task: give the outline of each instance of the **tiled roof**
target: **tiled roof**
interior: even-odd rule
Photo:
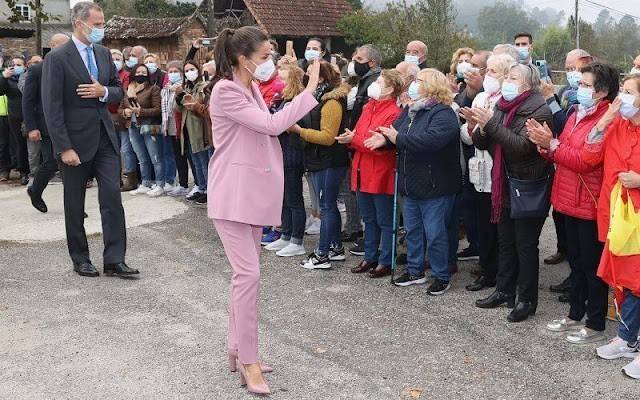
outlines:
[[[179,33],[190,24],[192,17],[170,18],[137,18],[114,16],[106,23],[105,30],[105,39],[146,39],[165,38],[173,36]]]

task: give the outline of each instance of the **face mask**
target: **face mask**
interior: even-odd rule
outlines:
[[[150,63],[145,63],[145,66],[150,70],[148,71],[152,74],[156,72],[158,68],[156,63],[152,62],[148,62]]]
[[[528,60],[529,56],[529,48],[527,47],[517,47],[519,55],[521,61],[525,61]]]
[[[413,81],[410,85],[407,93],[411,100],[416,101],[420,99],[419,89],[419,85],[417,81]]]
[[[457,76],[459,78],[464,78],[464,74],[470,71],[472,67],[472,66],[469,62],[463,61],[463,62],[458,64],[456,68]]]
[[[266,81],[270,79],[273,74],[275,70],[275,66],[273,60],[269,59],[262,63],[263,64],[258,65],[252,62],[256,67],[255,71],[252,74],[254,78],[260,81]]]
[[[185,76],[188,81],[193,82],[198,78],[198,71],[196,70],[192,70],[185,72]]]
[[[419,57],[414,55],[410,55],[408,54],[404,56],[404,61],[409,63],[413,63],[417,65],[419,65]]]
[[[306,50],[304,55],[306,60],[309,62],[313,61],[312,60],[320,58],[321,56],[320,52],[316,50],[308,49],[310,50]]]
[[[620,108],[620,115],[626,119],[630,119],[637,115],[640,110],[640,108],[634,105],[636,98],[634,95],[627,93],[623,93],[619,95],[622,101]]]
[[[171,72],[169,73],[168,74],[168,78],[171,84],[175,84],[181,81],[181,74],[178,72]]]
[[[139,84],[143,84],[143,83],[147,82],[148,78],[147,76],[143,75],[137,75],[134,77],[134,81]]]
[[[485,75],[483,83],[483,87],[486,93],[492,94],[496,93],[501,89],[501,85],[499,80],[498,79],[488,75]]]
[[[579,71],[571,71],[566,73],[567,80],[570,87],[574,88],[578,88],[579,84],[580,81],[582,77],[582,73]]]
[[[355,70],[355,65],[353,61],[348,64],[347,72],[350,77],[354,77],[358,75],[356,73]]]
[[[356,74],[361,77],[362,77],[368,73],[370,69],[368,63],[364,63],[354,62],[354,66]]]
[[[14,67],[14,75],[17,76],[18,76],[24,73],[25,71],[25,67],[19,65]]]
[[[368,87],[367,92],[368,97],[369,97],[375,100],[379,100],[382,95],[382,90],[381,86],[377,82],[374,82]]]
[[[116,60],[113,61],[113,62],[117,70],[117,71],[121,71],[123,66],[123,65],[122,61]]]
[[[126,64],[128,68],[132,68],[136,66],[138,64],[138,60],[137,57],[129,57],[129,58],[126,62]]]
[[[579,104],[586,108],[590,108],[594,106],[595,102],[595,99],[593,99],[593,89],[581,87],[577,89],[577,100]]]
[[[640,74],[640,68],[633,67],[630,71],[630,73],[631,75],[636,74]]]
[[[511,101],[517,97],[520,93],[519,94],[520,85],[510,82],[503,82],[502,87],[502,97],[507,101]]]
[[[90,27],[91,31],[90,32],[87,36],[87,38],[93,45],[102,41],[104,37],[104,28],[102,28]],[[89,27],[89,25],[85,23],[85,26]]]

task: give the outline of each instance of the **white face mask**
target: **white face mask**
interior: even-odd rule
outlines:
[[[414,55],[406,54],[404,58],[404,61],[410,63],[415,63],[413,64],[419,65],[419,57]]]
[[[370,98],[375,100],[379,100],[382,95],[382,89],[379,83],[377,82],[373,82],[368,88],[367,90],[367,94]]]
[[[497,78],[487,75],[485,75],[483,83],[483,87],[486,93],[490,94],[494,94],[501,90],[501,84],[499,80]]]
[[[190,70],[190,71],[185,72],[185,75],[186,79],[192,82],[194,82],[198,77],[198,71],[194,70]]]
[[[464,74],[470,71],[472,67],[472,65],[468,62],[464,61],[460,63],[459,63],[456,68],[456,72],[461,76],[464,76]]]
[[[358,75],[356,73],[355,70],[355,65],[353,61],[351,61],[348,65],[347,72],[350,77],[354,77]]]
[[[272,59],[269,59],[259,65],[252,62],[256,67],[255,71],[252,74],[254,78],[260,81],[268,81],[271,77],[275,71],[275,65]]]
[[[631,75],[636,74],[640,74],[640,68],[633,67],[630,71],[630,73]]]

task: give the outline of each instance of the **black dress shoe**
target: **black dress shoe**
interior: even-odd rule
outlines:
[[[352,273],[357,274],[369,272],[371,269],[375,269],[377,267],[377,263],[370,263],[364,260],[357,265],[357,266],[352,268],[351,271]]]
[[[95,266],[93,265],[89,262],[84,262],[86,263],[74,264],[74,270],[78,275],[88,277],[98,277],[99,273]]]
[[[513,308],[515,304],[515,295],[508,295],[497,290],[488,297],[484,299],[477,300],[475,303],[476,307],[488,309],[492,308],[496,308],[502,305],[502,304],[506,304],[508,308]]]
[[[135,275],[139,274],[139,270],[128,267],[123,261],[122,263],[110,264],[104,264],[104,273],[108,275],[116,274],[122,276],[128,276]]]
[[[351,243],[356,242],[359,238],[363,236],[363,231],[358,231],[360,232],[347,233],[343,233],[342,236],[342,242],[345,243]]]
[[[567,277],[566,279],[559,284],[550,286],[550,291],[556,293],[564,293],[569,291],[571,286],[570,277]]]
[[[496,281],[494,280],[490,280],[490,279],[483,276],[479,276],[472,284],[468,285],[465,287],[467,291],[479,291],[486,288],[491,287],[495,287],[496,285]]]
[[[570,295],[567,293],[563,293],[558,297],[558,301],[562,303],[570,303]]]
[[[558,264],[562,262],[566,259],[565,254],[560,252],[558,252],[544,259],[544,264],[550,265],[554,265]]]
[[[532,303],[528,302],[519,302],[509,315],[508,314],[507,320],[510,322],[520,322],[526,320],[530,316],[535,315],[537,306]]]
[[[24,186],[28,185],[29,181],[29,178],[27,174],[22,174],[20,178],[20,183],[23,187]]]
[[[33,189],[29,187],[27,190],[27,193],[31,200],[31,203],[33,207],[42,213],[47,213],[48,209],[46,205],[46,204],[41,197],[37,197],[33,194],[32,190]]]

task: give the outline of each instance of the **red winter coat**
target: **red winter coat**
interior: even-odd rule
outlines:
[[[277,72],[270,80],[258,83],[259,89],[268,108],[271,108],[276,100],[282,99],[282,93],[285,87],[285,83],[279,77]]]
[[[354,129],[355,135],[350,146],[355,152],[351,168],[351,190],[374,194],[394,194],[395,149],[387,150],[369,150],[364,145],[364,141],[371,136],[370,131],[374,131],[381,127],[389,127],[397,118],[401,111],[396,103],[396,99],[378,101],[371,99],[364,107],[361,115]]]
[[[560,144],[550,157],[556,164],[556,171],[554,179],[551,200],[555,211],[577,218],[585,220],[596,220],[597,214],[596,207],[602,184],[603,174],[603,164],[591,165],[584,161],[581,154],[586,138],[609,107],[609,101],[601,101],[593,114],[586,116],[576,124],[578,111],[574,112],[569,118],[562,133],[559,137]]]

